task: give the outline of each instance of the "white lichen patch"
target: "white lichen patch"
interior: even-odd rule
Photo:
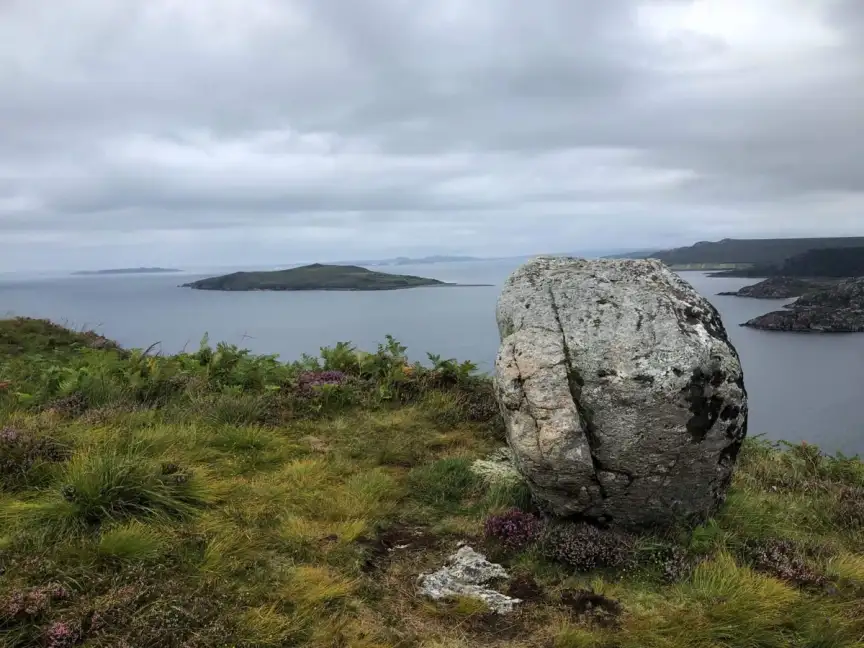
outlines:
[[[490,583],[497,580],[505,580],[510,577],[503,566],[488,561],[486,557],[467,546],[463,546],[448,559],[448,564],[432,574],[421,574],[418,579],[421,594],[435,600],[442,600],[459,596],[475,598],[483,601],[490,610],[498,614],[510,614],[521,600],[509,597],[489,587]]]

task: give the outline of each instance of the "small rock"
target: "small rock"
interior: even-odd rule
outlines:
[[[440,600],[456,596],[464,596],[482,600],[492,612],[499,614],[511,613],[521,600],[507,596],[486,586],[492,581],[510,578],[503,566],[489,562],[485,557],[468,546],[464,546],[448,559],[448,564],[432,574],[421,574],[418,579],[421,593],[434,600]]]
[[[300,440],[309,447],[312,452],[319,453],[326,453],[328,450],[328,445],[321,439],[317,437],[309,435],[304,437]]]

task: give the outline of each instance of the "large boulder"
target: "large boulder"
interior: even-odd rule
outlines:
[[[524,475],[540,505],[557,516],[579,516],[631,528],[662,527],[701,520],[713,514],[723,501],[747,427],[747,398],[739,358],[714,307],[676,274],[656,260],[592,260],[540,257],[519,268],[506,282],[496,310],[502,345],[496,363],[496,395],[507,425],[508,440],[518,470]]]

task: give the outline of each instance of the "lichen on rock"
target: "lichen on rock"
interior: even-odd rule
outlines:
[[[709,517],[723,500],[747,426],[747,398],[739,358],[714,307],[658,260],[593,260],[541,257],[522,266],[508,279],[498,303],[497,316],[502,342],[496,364],[496,395],[507,425],[508,441],[518,468],[541,506],[556,516],[578,516],[627,527],[661,527]]]
[[[486,557],[467,546],[463,546],[448,559],[448,564],[433,573],[419,575],[420,593],[434,600],[441,600],[462,596],[478,599],[484,602],[490,611],[500,614],[510,613],[521,600],[507,596],[491,588],[489,584],[497,580],[505,580],[510,577],[503,566],[488,561]]]
[[[524,482],[523,477],[515,467],[512,451],[506,447],[502,447],[483,459],[476,459],[471,466],[472,472],[482,479],[487,485],[506,487],[514,486]]]

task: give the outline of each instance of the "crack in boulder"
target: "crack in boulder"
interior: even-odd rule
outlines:
[[[604,469],[601,463],[595,455],[595,448],[600,447],[590,410],[581,403],[581,392],[585,382],[574,366],[571,351],[565,334],[558,307],[552,287],[549,286],[548,291],[552,312],[561,337],[568,386],[572,400],[583,425],[586,441],[588,446],[594,474],[594,480],[599,488],[601,496],[604,500],[608,497],[606,490],[599,477],[599,471],[612,472]]]

